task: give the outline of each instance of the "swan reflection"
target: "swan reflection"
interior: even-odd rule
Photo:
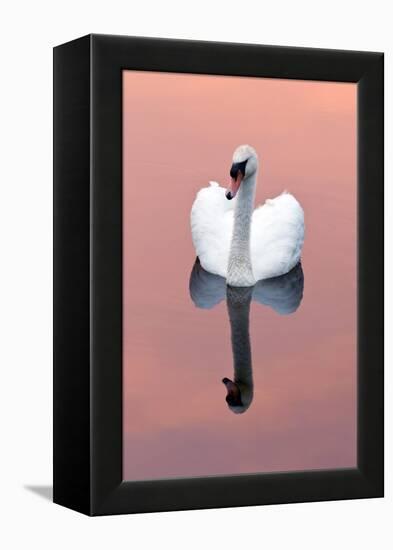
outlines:
[[[189,287],[191,297],[196,307],[204,309],[211,309],[221,302],[226,299],[231,331],[231,339],[234,373],[233,380],[227,377],[223,379],[227,392],[226,401],[230,410],[235,413],[243,413],[250,407],[253,397],[252,357],[249,330],[249,314],[252,301],[273,308],[278,314],[287,315],[294,313],[298,308],[303,297],[304,279],[301,263],[297,264],[289,273],[278,277],[262,280],[252,287],[228,287],[224,278],[210,273],[203,269],[197,257],[192,270]]]

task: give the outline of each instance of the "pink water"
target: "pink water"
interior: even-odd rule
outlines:
[[[124,329],[123,474],[127,480],[351,467],[356,465],[356,84],[351,84],[123,71],[124,240]],[[306,236],[302,261],[304,276],[304,297],[298,310],[290,316],[281,316],[268,307],[252,302],[250,324],[253,362],[254,398],[248,411],[235,416],[226,406],[222,377],[233,377],[230,329],[225,301],[210,311],[196,308],[189,297],[188,282],[195,256],[190,235],[189,212],[197,190],[214,179],[226,187],[233,149],[240,143],[249,143],[257,149],[260,160],[257,203],[288,189],[299,199],[305,211]]]

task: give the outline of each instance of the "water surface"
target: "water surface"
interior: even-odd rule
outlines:
[[[170,74],[127,71],[123,72],[124,177],[123,186],[124,220],[124,325],[123,476],[130,480],[352,467],[356,464],[356,84]],[[255,146],[260,158],[257,203],[288,189],[299,199],[305,211],[306,235],[303,255],[304,293],[299,308],[291,315],[280,315],[272,308],[254,301],[250,304],[250,334],[252,354],[253,400],[244,414],[233,414],[227,406],[222,378],[233,376],[231,334],[226,300],[209,310],[196,307],[189,294],[189,276],[195,260],[189,226],[189,213],[196,191],[213,179],[226,186],[233,149],[242,142]]]

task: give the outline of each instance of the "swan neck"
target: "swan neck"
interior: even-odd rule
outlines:
[[[232,286],[241,287],[254,285],[256,281],[253,274],[252,269],[250,247],[250,237],[252,216],[254,208],[256,181],[256,172],[242,182],[239,190],[234,213],[234,224],[229,257],[227,283]]]

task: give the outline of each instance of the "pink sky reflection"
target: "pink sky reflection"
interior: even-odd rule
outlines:
[[[356,84],[123,71],[123,293],[123,382],[124,478],[129,480],[350,467],[356,466]],[[222,378],[233,374],[229,324],[225,302],[210,311],[196,309],[189,296],[188,281],[195,256],[190,235],[189,212],[197,190],[213,179],[226,186],[233,151],[241,142],[255,146],[261,162],[257,192],[257,203],[288,189],[303,205],[306,222],[306,237],[302,262],[305,280],[304,298],[296,314],[284,317],[257,303],[251,304],[251,330],[255,400],[244,415],[234,415],[227,409]]]

